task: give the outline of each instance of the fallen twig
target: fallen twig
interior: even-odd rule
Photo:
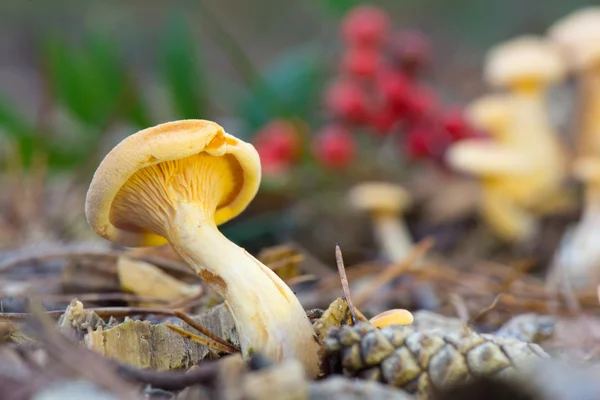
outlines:
[[[350,295],[350,291],[348,281],[346,275],[344,266],[343,259],[340,247],[338,242],[335,248],[336,263],[342,286],[343,291],[347,302],[353,324],[356,324],[357,322],[356,312]]]

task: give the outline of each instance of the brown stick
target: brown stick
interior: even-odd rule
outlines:
[[[357,323],[358,320],[356,316],[356,312],[351,298],[349,286],[344,266],[342,254],[340,247],[338,242],[335,248],[336,263],[342,286],[343,291],[348,305],[352,320],[353,325]]]

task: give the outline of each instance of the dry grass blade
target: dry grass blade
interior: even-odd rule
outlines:
[[[470,325],[474,323],[481,318],[486,314],[491,311],[497,306],[501,299],[503,295],[504,294],[500,293],[494,299],[490,305],[482,309],[468,321],[467,325]]]
[[[351,298],[349,286],[344,266],[342,253],[339,244],[336,244],[335,250],[336,262],[342,286],[343,291],[348,305],[352,320],[353,324],[356,324],[358,320],[356,316],[356,312]]]
[[[202,345],[206,346],[218,351],[230,354],[234,354],[240,351],[235,348],[228,345],[226,346],[221,343],[211,339],[207,338],[201,337],[193,333],[187,331],[180,327],[167,323],[166,326],[173,331],[184,337]]]
[[[373,280],[356,296],[355,301],[356,306],[360,307],[366,303],[373,295],[374,292],[379,289],[392,280],[396,278],[412,268],[416,260],[420,259],[427,251],[433,247],[434,243],[433,239],[425,239],[416,245],[414,249],[406,259],[390,267],[385,269],[373,278]]]
[[[204,335],[216,342],[229,349],[228,353],[234,353],[242,351],[238,347],[228,342],[216,335],[212,332],[196,321],[186,314],[182,312],[175,310],[172,314],[185,322],[192,327],[200,332]]]

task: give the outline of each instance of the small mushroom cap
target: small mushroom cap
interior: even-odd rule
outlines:
[[[511,109],[510,97],[502,94],[492,94],[483,96],[469,104],[466,109],[466,117],[475,126],[489,131],[494,134],[499,130],[507,125],[510,119]]]
[[[529,173],[533,165],[530,158],[525,154],[510,147],[502,146],[492,142],[476,139],[467,139],[454,144],[448,149],[445,155],[445,159],[448,165],[456,171],[480,176],[489,175],[504,175],[508,176]]]
[[[578,70],[586,69],[600,63],[600,6],[589,6],[575,11],[560,19],[553,24],[548,31],[548,36],[565,51],[566,58],[571,66]]]
[[[145,168],[164,162],[182,159],[202,153],[214,156],[229,156],[235,176],[228,177],[234,182],[232,191],[224,194],[215,212],[215,223],[219,225],[233,218],[242,212],[255,196],[259,188],[261,172],[258,153],[253,146],[226,133],[221,126],[214,122],[205,120],[182,120],[162,124],[142,130],[126,138],[111,150],[97,168],[87,193],[85,210],[88,223],[99,236],[116,243],[127,246],[155,246],[165,244],[167,240],[156,233],[134,226],[121,226],[118,221],[111,220],[111,208],[113,201],[121,188],[135,173]]]
[[[394,325],[409,325],[413,323],[414,318],[411,312],[407,310],[403,309],[393,309],[381,313],[377,315],[370,319],[371,324],[372,324],[377,328],[383,328]]]
[[[400,213],[407,209],[411,202],[410,195],[406,190],[399,186],[391,183],[383,182],[366,182],[354,186],[349,192],[349,200],[351,205],[356,209],[373,212],[390,213]]]
[[[559,81],[565,74],[565,67],[558,47],[549,41],[533,35],[524,35],[501,44],[489,50],[487,54],[484,75],[489,84],[500,87],[509,86],[521,83],[540,83],[551,84]]]

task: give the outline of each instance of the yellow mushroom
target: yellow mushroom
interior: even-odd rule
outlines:
[[[473,125],[483,130],[496,142],[504,144],[512,144],[519,138],[513,138],[511,134],[510,125],[512,119],[510,97],[509,95],[496,93],[485,95],[468,104],[465,110],[465,116]]]
[[[580,104],[580,113],[577,130],[578,151],[581,156],[600,156],[600,6],[589,6],[576,11],[555,22],[548,31],[548,36],[563,50],[565,57],[570,66],[576,73],[579,80]]]
[[[378,244],[388,259],[392,261],[399,261],[405,259],[414,247],[413,241],[405,223],[402,218],[402,214],[410,206],[410,197],[407,191],[395,184],[384,182],[365,182],[352,187],[348,197],[351,205],[358,210],[369,212],[373,223],[375,237]]]
[[[156,246],[168,242],[184,261],[204,280],[224,298],[226,306],[234,319],[244,357],[256,351],[274,360],[297,358],[304,364],[308,374],[315,376],[318,369],[317,344],[313,337],[313,330],[305,311],[292,291],[274,272],[222,235],[217,226],[232,219],[245,209],[257,192],[261,176],[259,156],[254,147],[228,134],[216,123],[203,120],[182,120],[163,124],[140,131],[126,138],[108,153],[96,171],[88,191],[85,209],[88,223],[99,236],[124,246]]]
[[[487,56],[484,76],[491,85],[507,89],[507,93],[497,98],[492,98],[472,104],[468,113],[474,124],[492,132],[494,140],[484,141],[475,139],[462,141],[452,146],[446,155],[449,165],[458,171],[477,176],[482,179],[483,195],[481,206],[482,215],[500,237],[509,241],[520,241],[531,237],[536,230],[536,218],[532,212],[547,212],[564,205],[560,190],[566,171],[565,158],[562,147],[548,117],[544,99],[546,90],[550,85],[559,81],[564,76],[564,68],[558,50],[548,42],[534,36],[523,36],[500,45],[490,51]]]
[[[371,324],[372,324],[377,328],[382,328],[394,325],[409,325],[413,323],[414,318],[412,314],[408,310],[402,309],[393,309],[381,313],[377,315],[370,319]]]

